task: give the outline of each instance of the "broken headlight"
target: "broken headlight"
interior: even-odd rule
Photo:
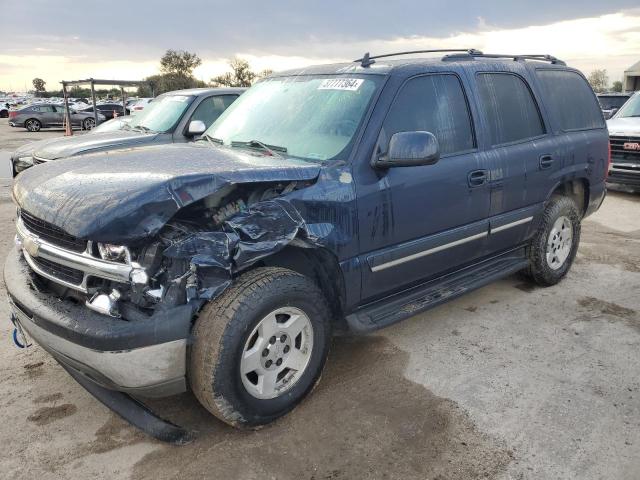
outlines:
[[[120,262],[124,263],[130,260],[131,256],[127,246],[108,244],[102,243],[98,243],[98,248],[101,258],[104,260],[116,262]]]

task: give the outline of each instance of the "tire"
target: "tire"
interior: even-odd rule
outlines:
[[[0,118],[8,118],[9,115],[7,110],[0,110]]]
[[[315,283],[307,277],[284,268],[271,267],[255,269],[242,275],[219,297],[205,306],[193,327],[193,342],[189,355],[189,378],[192,390],[202,405],[220,420],[239,428],[254,428],[268,423],[291,411],[314,387],[319,379],[327,357],[331,340],[330,312],[325,297]],[[300,325],[305,326],[298,335],[297,330]],[[277,386],[272,392],[270,385]],[[288,368],[295,365],[299,368]]]
[[[37,132],[41,130],[42,126],[41,122],[39,120],[35,119],[27,119],[24,124],[26,129],[31,132]]]
[[[91,118],[86,118],[88,119],[83,120],[82,125],[82,129],[86,130],[90,130],[94,128],[95,126],[95,120]]]
[[[572,199],[564,196],[553,196],[544,210],[540,226],[529,247],[529,257],[530,265],[527,272],[528,276],[541,286],[549,286],[557,284],[568,272],[575,258],[579,244],[581,228],[581,217],[578,207]]]

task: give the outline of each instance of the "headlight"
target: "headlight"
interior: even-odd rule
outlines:
[[[103,260],[118,262],[125,262],[126,260],[130,260],[130,254],[128,249],[126,246],[109,244],[98,243],[98,248],[100,255]]]
[[[32,166],[33,166],[33,157],[29,155],[30,156],[21,156],[14,160],[13,162],[16,173],[18,173]]]

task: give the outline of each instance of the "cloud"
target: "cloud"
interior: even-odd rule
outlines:
[[[117,0],[99,21],[87,21],[79,9],[69,7],[63,23],[48,15],[51,3],[33,0],[40,12],[30,21],[19,21],[23,2],[12,2],[16,21],[9,22],[0,35],[0,62],[9,66],[0,70],[0,89],[21,89],[37,76],[44,78],[52,89],[60,80],[90,77],[138,79],[157,72],[159,58],[168,47],[196,51],[203,59],[203,65],[195,71],[197,77],[206,81],[227,69],[226,60],[234,55],[246,58],[255,70],[296,68],[318,63],[353,60],[367,51],[374,53],[436,48],[478,48],[484,51],[502,53],[550,53],[587,72],[596,68],[607,68],[611,79],[620,78],[624,69],[640,59],[640,9],[627,9],[622,13],[608,13],[618,7],[637,4],[626,0],[563,2],[540,0],[536,2],[498,0],[490,3],[472,2],[462,10],[434,0],[398,0],[392,3],[379,0],[344,2],[336,0],[307,4],[283,0],[276,9],[272,3],[250,0],[218,9],[200,0],[193,0],[190,9],[168,9],[166,0],[155,1],[153,11],[144,10],[139,2],[128,3],[126,28],[119,28],[123,20],[112,12],[118,12]],[[58,5],[69,0],[60,0],[56,5],[56,12],[66,11]],[[583,18],[573,18],[578,7]]]

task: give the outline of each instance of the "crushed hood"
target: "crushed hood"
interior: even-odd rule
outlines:
[[[615,118],[607,120],[607,125],[610,135],[632,136],[636,136],[640,137],[640,117],[623,117],[621,118]]]
[[[115,149],[140,146],[147,144],[154,140],[159,135],[156,133],[143,133],[138,131],[124,130],[119,130],[110,132],[94,133],[83,135],[58,138],[41,145],[34,145],[33,155],[48,160],[53,160],[108,149]]]
[[[20,207],[33,216],[57,226],[73,236],[96,241],[125,244],[157,233],[178,210],[212,194],[229,184],[287,181],[307,181],[315,179],[320,171],[319,165],[295,159],[255,154],[240,150],[213,147],[203,142],[187,144],[151,146],[127,150],[104,152],[81,156],[74,159],[43,164],[25,171],[16,178],[13,189],[14,197]]]

